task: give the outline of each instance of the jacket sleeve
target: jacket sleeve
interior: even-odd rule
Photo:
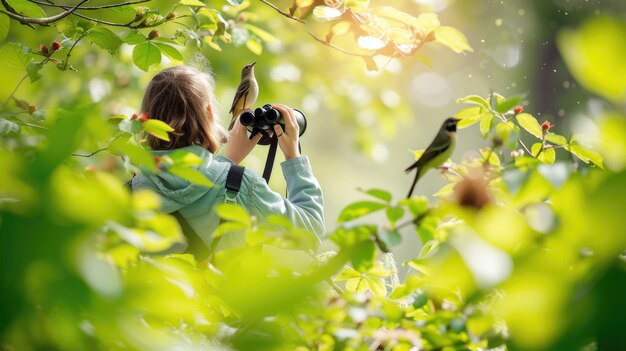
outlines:
[[[288,198],[286,199],[276,192],[272,191],[261,177],[256,177],[252,185],[252,194],[251,205],[262,216],[273,214],[280,214],[286,216],[294,225],[305,228],[313,233],[321,240],[325,233],[323,207],[323,200],[321,188],[312,171],[309,160],[306,156],[300,156],[280,163],[287,184]]]

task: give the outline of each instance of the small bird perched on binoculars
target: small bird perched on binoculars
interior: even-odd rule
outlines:
[[[446,119],[432,142],[417,161],[405,170],[407,173],[416,168],[416,175],[409,192],[407,198],[411,197],[416,184],[421,175],[422,175],[429,169],[438,167],[446,161],[452,154],[454,150],[456,142],[456,132],[459,119],[451,117]]]
[[[241,80],[232,103],[229,113],[232,113],[232,118],[228,130],[232,129],[237,118],[243,110],[248,109],[255,103],[259,92],[259,88],[254,73],[254,68],[256,61],[243,67],[241,75]]]

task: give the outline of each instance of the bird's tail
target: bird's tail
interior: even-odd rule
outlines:
[[[417,170],[415,177],[415,178],[408,193],[407,198],[410,198],[411,197],[417,182],[420,177],[421,173],[421,168],[417,167],[416,166]]]
[[[404,170],[406,172],[404,173],[408,173],[412,170],[416,168],[417,168],[417,162],[414,162],[413,164]]]

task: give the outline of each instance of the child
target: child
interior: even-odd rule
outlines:
[[[211,235],[221,221],[213,209],[214,205],[224,203],[226,194],[225,183],[231,165],[239,164],[257,144],[260,134],[249,141],[245,127],[237,121],[229,136],[214,114],[214,85],[212,77],[191,67],[179,66],[163,70],[151,80],[144,95],[141,110],[151,118],[163,121],[174,129],[168,142],[149,135],[147,140],[155,155],[164,155],[182,149],[200,156],[204,161],[197,169],[214,183],[216,187],[206,187],[192,183],[165,172],[152,175],[139,174],[132,179],[133,190],[150,189],[161,195],[163,212],[171,213],[178,212],[208,247],[212,243]],[[285,161],[281,164],[288,191],[287,199],[270,189],[264,179],[245,168],[236,201],[251,214],[261,219],[271,214],[280,214],[289,218],[294,225],[305,228],[321,238],[324,233],[323,200],[320,186],[313,174],[308,158],[299,154],[298,146],[299,131],[292,108],[277,104],[273,106],[285,120],[285,131],[277,125],[275,130]],[[217,248],[243,246],[243,236],[225,235]],[[223,156],[216,156],[224,142],[226,149]]]

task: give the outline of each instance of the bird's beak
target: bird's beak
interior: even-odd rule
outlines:
[[[460,121],[461,121],[461,119],[455,118],[453,118],[454,122],[457,123]]]
[[[251,67],[254,67],[256,63],[257,62],[253,62],[252,64],[251,62]]]

